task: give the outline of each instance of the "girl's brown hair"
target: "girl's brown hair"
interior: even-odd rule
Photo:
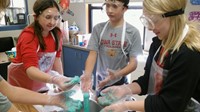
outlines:
[[[35,17],[37,18],[42,12],[48,8],[52,7],[56,7],[60,13],[60,11],[59,7],[55,0],[36,0],[35,4],[34,2],[33,10],[35,14]],[[40,47],[43,50],[47,49],[46,48],[46,46],[42,35],[42,31],[43,31],[42,27],[37,20],[38,19],[34,19],[36,20],[30,25],[33,26],[35,33],[35,35],[37,35],[39,41]],[[58,34],[59,31],[60,33],[60,29],[57,27],[55,27],[55,28],[50,31],[53,33],[53,34],[55,38],[56,45],[56,49],[54,50],[58,50],[59,46],[59,42],[60,38]]]

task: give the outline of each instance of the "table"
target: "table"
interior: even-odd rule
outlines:
[[[7,54],[6,56],[5,52],[0,52],[0,64],[11,62],[8,60]]]
[[[6,52],[0,52],[0,73],[2,77],[6,80],[7,80],[7,67],[10,63],[10,61],[5,53]]]
[[[23,104],[13,103],[18,110],[24,112],[39,112],[33,105],[25,104]]]

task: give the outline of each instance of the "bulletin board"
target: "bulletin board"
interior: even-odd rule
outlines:
[[[200,5],[200,0],[190,0],[190,3],[193,5]]]
[[[190,2],[191,6],[189,7],[193,10],[190,10],[188,16],[188,20],[193,21],[200,21],[200,0],[190,0]]]
[[[200,21],[200,11],[191,11],[189,14],[189,18],[187,18],[191,21],[194,21],[192,20],[196,21]]]

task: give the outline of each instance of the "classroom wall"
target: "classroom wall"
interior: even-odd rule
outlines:
[[[21,30],[22,29],[18,30],[14,30],[4,31],[0,31],[0,37],[12,36],[13,37],[18,37],[19,33],[20,35]],[[27,0],[28,2],[28,11],[29,13],[32,12],[32,7],[35,1],[36,0]]]
[[[78,25],[82,33],[88,33],[88,28],[87,24],[88,24],[86,20],[87,20],[88,16],[87,12],[86,11],[88,7],[84,4],[93,3],[102,3],[105,1],[103,0],[83,0],[86,2],[82,3],[71,3],[69,8],[75,13],[75,16],[69,16],[68,24],[70,25],[75,21]],[[0,33],[0,37],[7,36],[19,37],[17,36],[20,34],[21,30],[20,28],[20,30],[16,30],[2,31]],[[28,13],[31,14],[32,14],[33,11],[32,10],[33,5],[36,0],[27,0],[28,2]],[[130,2],[133,2],[142,1],[144,0],[130,0]],[[29,21],[31,22],[34,20],[32,19],[34,18],[30,17],[31,20]]]
[[[69,16],[68,21],[68,25],[70,25],[75,21],[79,27],[81,32],[84,33],[88,33],[88,27],[90,27],[86,25],[88,25],[87,17],[88,19],[88,12],[86,11],[88,7],[87,8],[87,4],[94,3],[102,3],[106,0],[85,0],[85,3],[71,3],[69,8],[75,13],[75,16]],[[130,2],[140,2],[144,0],[142,0],[130,0]]]

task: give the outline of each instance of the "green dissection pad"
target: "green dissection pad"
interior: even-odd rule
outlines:
[[[89,98],[89,96],[90,98],[89,93],[83,93],[84,101],[84,112],[90,112],[90,105]]]
[[[77,92],[74,90],[70,90],[65,92],[66,97],[69,97],[75,94]]]
[[[73,85],[79,83],[80,81],[80,77],[78,76],[76,76],[68,83]]]
[[[111,92],[109,92],[105,94],[102,94],[102,96],[98,98],[98,100],[99,104],[103,106],[107,106],[110,105],[118,100],[117,97],[113,96],[113,93]]]
[[[80,83],[80,77],[78,76],[74,76],[76,77],[72,78],[70,82],[65,82],[65,84],[74,85]]]
[[[65,111],[69,112],[73,112],[80,111],[83,106],[80,100],[75,100],[69,97],[73,95],[74,95],[76,91],[74,90],[70,90],[65,93],[66,98],[66,102],[67,110]]]
[[[67,102],[67,105],[66,103],[68,110],[67,108],[67,112],[75,112],[80,111],[83,106],[80,100],[76,100],[72,101]]]

